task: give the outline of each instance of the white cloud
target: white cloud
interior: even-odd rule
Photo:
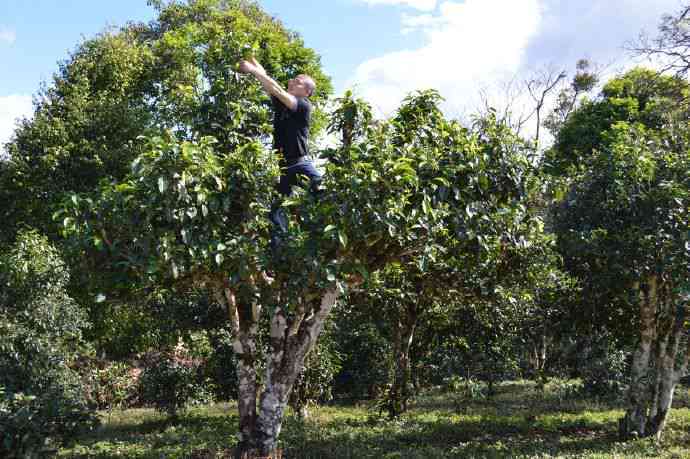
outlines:
[[[353,88],[357,94],[372,103],[379,115],[390,115],[406,94],[418,89],[435,88],[446,98],[445,111],[453,117],[475,112],[482,104],[480,94],[500,108],[506,106],[504,85],[513,78],[517,81],[528,79],[535,71],[546,68],[568,71],[568,78],[573,74],[575,61],[585,57],[604,70],[602,74],[603,81],[636,64],[651,65],[635,58],[624,48],[644,30],[654,36],[662,14],[678,11],[679,0],[609,0],[583,0],[576,2],[557,0],[444,0],[437,8],[401,13],[400,27],[402,42],[423,37],[421,45],[401,45],[399,50],[366,61],[359,65],[345,86]],[[512,100],[515,111],[529,110],[531,104],[525,94]],[[395,0],[359,0],[368,2],[409,3]]]
[[[11,44],[13,44],[16,40],[16,35],[15,31],[4,27],[0,27],[0,42],[5,42]]]
[[[443,24],[444,18],[430,14],[425,14],[411,15],[403,13],[402,18],[402,33],[405,34],[415,31],[417,29],[430,28],[428,27],[438,26]]]
[[[4,144],[10,140],[15,129],[17,120],[25,117],[29,118],[33,114],[32,97],[28,95],[10,95],[8,96],[0,97],[0,157],[4,152]]]
[[[410,7],[418,10],[425,11],[432,11],[436,8],[437,0],[359,0],[365,2],[371,5],[401,5]]]
[[[544,8],[543,20],[538,34],[529,46],[526,65],[532,67],[547,63],[571,65],[579,58],[586,57],[602,65],[626,67],[631,59],[631,55],[624,49],[625,45],[636,39],[643,30],[655,36],[661,16],[665,13],[675,13],[679,6],[680,0],[611,0],[607,1],[593,0],[583,0],[575,2],[565,2],[561,0],[540,0]]]
[[[468,106],[468,97],[475,97],[482,82],[495,81],[517,72],[523,61],[528,44],[539,28],[542,15],[539,0],[467,0],[461,3],[457,1],[444,1],[436,14],[405,15],[402,19],[402,32],[422,31],[425,43],[420,48],[402,50],[366,61],[358,67],[348,85],[354,87],[356,93],[372,103],[381,115],[389,115],[407,93],[417,89],[432,88],[438,89],[447,100],[445,108],[453,114]]]

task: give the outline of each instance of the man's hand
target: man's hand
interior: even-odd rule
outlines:
[[[266,93],[277,98],[284,105],[289,109],[293,111],[297,110],[297,100],[294,96],[290,94],[274,80],[268,76],[262,65],[253,57],[239,62],[239,72],[247,74],[251,74],[258,79]]]
[[[247,73],[255,75],[266,75],[266,72],[262,65],[253,57],[247,60],[242,60],[239,65],[239,71],[242,73]]]

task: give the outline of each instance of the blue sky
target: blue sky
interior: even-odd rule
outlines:
[[[613,71],[630,65],[630,59],[621,48],[625,42],[634,39],[643,29],[653,33],[661,14],[676,11],[683,2],[679,0],[314,0],[259,0],[265,10],[278,17],[290,28],[302,34],[307,45],[321,53],[324,70],[332,77],[337,91],[350,87],[370,101],[381,115],[390,114],[404,94],[417,88],[436,87],[446,98],[446,110],[460,116],[476,108],[479,91],[499,97],[504,82],[546,66],[572,69],[577,58],[588,57]],[[58,62],[65,59],[83,38],[92,36],[107,27],[120,25],[129,20],[146,21],[154,17],[155,11],[142,0],[95,1],[91,0],[0,0],[0,58],[3,62],[0,78],[0,143],[8,140],[16,117],[31,116],[31,97],[43,81],[49,82]]]
[[[95,1],[91,0],[0,0],[0,58],[11,71],[0,73],[0,97],[15,94],[27,94],[35,92],[40,81],[49,79],[57,67],[57,62],[66,58],[84,37],[91,37],[109,25],[121,25],[128,21],[147,21],[154,18],[156,12],[142,0]],[[353,69],[363,60],[396,49],[400,44],[398,16],[397,8],[384,6],[370,7],[364,2],[353,0],[311,0],[296,2],[281,0],[265,0],[260,2],[266,11],[279,18],[291,29],[299,32],[308,44],[320,52],[325,69],[333,78],[337,86],[342,86]]]

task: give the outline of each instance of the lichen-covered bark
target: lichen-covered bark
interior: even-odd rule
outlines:
[[[652,276],[641,289],[640,310],[640,341],[633,357],[628,409],[624,418],[620,420],[620,434],[622,438],[653,436],[660,439],[671,409],[675,387],[687,370],[688,355],[690,344],[686,335],[685,322],[687,315],[688,299],[679,297],[670,284]]]
[[[271,322],[271,349],[267,359],[265,385],[260,398],[258,415],[254,433],[254,444],[260,453],[268,455],[275,451],[282,424],[283,417],[290,391],[302,368],[307,353],[311,350],[323,328],[325,322],[337,299],[338,290],[334,287],[323,295],[319,306],[309,313],[310,309],[302,305],[298,307],[295,316],[289,319],[281,308],[276,309]]]
[[[647,435],[653,435],[660,440],[672,406],[674,391],[678,382],[683,375],[683,365],[676,365],[684,336],[684,326],[686,315],[686,305],[681,304],[674,308],[673,297],[669,295],[668,307],[669,313],[675,308],[675,314],[668,314],[673,318],[672,327],[668,332],[664,347],[664,353],[660,356],[658,364],[658,382],[654,406],[650,412],[650,417],[647,427]]]
[[[652,358],[650,361],[651,370],[650,375],[655,376],[650,381],[650,394],[649,398],[651,405],[648,412],[648,417],[653,418],[656,414],[658,410],[660,399],[660,393],[667,370],[665,367],[665,360],[672,324],[664,310],[665,305],[659,301],[658,306],[659,311],[657,315],[656,336]],[[645,430],[648,431],[649,427],[649,422]]]
[[[226,285],[221,285],[214,290],[217,301],[226,306],[233,335],[233,349],[238,359],[237,374],[238,382],[239,442],[238,453],[243,453],[252,450],[252,440],[256,419],[257,384],[256,371],[256,341],[258,329],[258,324],[261,308],[258,304],[247,305],[243,307],[238,305],[235,293]]]
[[[238,358],[237,374],[238,378],[238,406],[240,425],[240,445],[245,448],[252,444],[252,434],[255,428],[256,418],[257,387],[256,376],[257,344],[258,324],[261,310],[260,306],[254,303],[246,307],[236,308],[238,323],[235,340],[233,346]]]
[[[634,353],[631,371],[631,381],[628,398],[628,408],[624,417],[621,421],[619,432],[622,438],[627,438],[634,436],[644,436],[647,418],[647,404],[649,392],[649,366],[651,353],[656,333],[655,321],[657,292],[657,280],[655,276],[650,276],[648,280],[640,289],[640,338],[637,348]]]

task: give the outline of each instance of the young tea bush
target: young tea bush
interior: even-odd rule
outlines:
[[[98,420],[86,404],[78,381],[75,377],[65,385],[70,375],[55,372],[48,378],[51,384],[37,395],[25,392],[10,392],[0,385],[0,457],[13,458],[33,457],[52,445],[66,444],[84,430],[96,426]]]
[[[141,374],[139,384],[142,401],[151,405],[171,417],[175,417],[191,403],[210,403],[214,399],[208,383],[200,377],[200,362],[184,358],[175,354],[161,354],[158,359],[147,366]]]
[[[80,332],[87,324],[84,312],[65,292],[69,274],[56,249],[49,244],[46,238],[28,230],[19,234],[16,243],[6,252],[0,255],[0,368],[0,457],[29,457],[47,446],[66,443],[82,430],[93,428],[97,422],[78,374],[73,368],[78,355],[87,349]]]

